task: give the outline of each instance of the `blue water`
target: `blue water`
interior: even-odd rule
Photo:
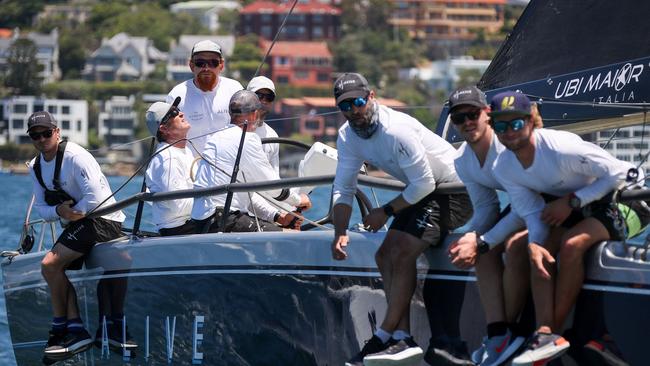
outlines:
[[[19,247],[21,231],[32,192],[32,181],[28,175],[16,175],[0,174],[0,187],[2,187],[2,193],[1,197],[3,208],[0,212],[0,250],[13,250]],[[3,365],[15,365],[14,357],[10,337],[5,308],[5,299],[3,294],[0,298],[0,359]],[[315,189],[310,196],[314,207],[304,214],[308,219],[316,220],[325,216],[329,209],[330,188],[323,186]],[[142,177],[136,177],[126,185],[123,189],[116,193],[116,199],[123,199],[139,192],[142,184]],[[155,227],[151,222],[151,211],[146,203],[140,230],[155,231]],[[135,205],[123,210],[127,217],[124,227],[132,228],[136,210]],[[375,190],[379,203],[385,203],[398,193],[394,192]],[[109,181],[114,192],[126,181],[126,177],[109,177]],[[351,220],[351,224],[359,223],[360,219],[358,212],[354,211]],[[364,189],[372,203],[376,205],[373,193],[369,190]],[[33,212],[32,219],[38,218],[38,214]],[[2,287],[2,279],[0,275],[0,290]]]

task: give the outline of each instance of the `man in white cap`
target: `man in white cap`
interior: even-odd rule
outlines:
[[[216,43],[210,40],[204,40],[195,44],[190,54],[189,66],[194,76],[193,79],[187,80],[175,86],[167,96],[166,102],[170,104],[174,101],[176,97],[181,97],[181,102],[178,106],[179,111],[183,111],[192,128],[189,137],[196,149],[194,156],[202,152],[208,135],[227,126],[230,121],[228,110],[228,105],[230,98],[235,92],[244,89],[238,81],[220,75],[224,68],[225,61],[223,57],[221,47]]]
[[[262,110],[260,110],[260,118],[255,133],[262,138],[268,138],[279,137],[275,130],[265,123],[265,120],[272,108],[273,103],[276,96],[274,82],[265,76],[258,76],[251,79],[247,87],[247,90],[254,92],[258,97],[262,105]],[[279,173],[279,144],[274,143],[272,144],[263,144],[263,148],[273,168]]]
[[[172,104],[161,102],[154,102],[146,112],[146,121],[149,131],[159,142],[156,152],[150,162],[146,172],[146,185],[152,193],[190,189],[194,186],[190,176],[190,171],[193,160],[193,154],[186,141],[190,125],[178,108],[181,98],[177,97]],[[190,234],[195,232],[195,227],[190,217],[193,202],[193,198],[153,202],[153,221],[162,236]]]
[[[260,138],[254,133],[262,106],[255,93],[245,90],[234,93],[229,105],[233,126],[211,135],[206,144],[204,159],[200,161],[194,186],[198,188],[212,187],[230,183],[233,169],[240,145],[242,130],[246,128],[246,133],[241,153],[240,168],[236,182],[251,182],[281,179],[271,166],[266,155],[262,149]],[[236,192],[233,196],[229,211],[225,213],[226,194],[198,197],[193,201],[192,218],[196,221],[199,231],[208,224],[210,232],[282,231],[278,225],[285,227],[295,223],[292,215],[282,212],[269,204],[261,195],[251,192]],[[283,201],[290,205],[310,209],[311,203],[306,195],[284,189],[267,190],[263,192],[278,201]],[[224,213],[226,217],[226,225],[222,226]]]

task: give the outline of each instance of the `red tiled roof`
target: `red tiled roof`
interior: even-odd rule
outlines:
[[[277,3],[269,1],[256,1],[243,8],[240,12],[242,14],[270,13],[283,14],[288,13],[291,8],[292,3],[287,2],[283,3]],[[339,15],[341,14],[341,10],[330,5],[311,1],[308,3],[298,3],[291,14],[326,14]]]
[[[322,57],[331,58],[332,54],[329,50],[326,42],[294,42],[285,41],[281,42],[276,42],[270,53],[271,56],[281,56],[304,57]],[[261,46],[263,50],[267,50],[271,42],[267,41],[261,41]]]
[[[13,32],[13,30],[6,28],[0,28],[0,38],[9,38],[12,36]]]

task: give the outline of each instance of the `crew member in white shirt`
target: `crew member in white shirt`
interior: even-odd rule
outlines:
[[[529,364],[558,357],[569,347],[569,342],[559,335],[584,281],[584,255],[591,246],[604,240],[618,240],[635,235],[647,224],[649,215],[640,202],[615,204],[611,196],[622,187],[642,186],[643,174],[630,163],[618,160],[597,145],[584,141],[573,133],[535,128],[531,122],[531,105],[527,97],[519,92],[507,91],[494,96],[491,103],[491,122],[499,140],[507,149],[495,161],[495,176],[508,192],[514,209],[525,220],[528,231],[531,272],[531,285],[535,307],[537,329],[523,352],[513,360],[513,365]],[[554,240],[555,235],[549,235],[549,229],[561,233],[560,240]],[[556,255],[562,264],[556,269]]]
[[[228,111],[228,104],[232,95],[243,88],[239,81],[222,76],[225,63],[221,48],[218,44],[210,40],[204,40],[196,43],[192,49],[189,61],[189,66],[194,76],[193,79],[187,80],[175,86],[167,96],[166,102],[172,104],[176,97],[181,97],[181,102],[178,107],[184,114],[191,126],[191,130],[188,136],[196,148],[193,152],[195,156],[202,152],[208,135],[229,125],[230,119]]]
[[[347,365],[367,365],[388,360],[399,360],[403,362],[418,362],[423,353],[410,334],[409,307],[416,283],[416,259],[428,246],[437,245],[449,231],[464,224],[471,215],[471,205],[467,194],[437,195],[433,191],[438,183],[459,182],[452,163],[458,153],[448,142],[433,133],[412,117],[379,104],[365,77],[356,73],[346,73],[334,82],[334,92],[337,105],[347,120],[340,129],[337,142],[338,160],[333,192],[333,222],[335,230],[332,246],[333,259],[346,260],[351,243],[347,231],[351,214],[353,197],[357,189],[357,176],[364,160],[383,170],[407,185],[402,193],[382,207],[372,209],[364,219],[364,223],[371,231],[377,231],[385,224],[390,216],[394,218],[384,241],[376,254],[376,261],[381,273],[388,302],[386,315],[378,330],[358,354],[348,361]]]
[[[250,91],[242,90],[233,95],[229,105],[232,127],[219,131],[209,137],[203,154],[205,159],[199,162],[194,188],[212,187],[230,183],[243,129],[246,125],[246,131],[237,178],[237,182],[257,182],[281,179],[272,167],[262,147],[260,137],[254,132],[257,127],[262,106],[256,94]],[[205,225],[213,221],[209,228],[209,232],[256,231],[278,231],[292,223],[299,224],[294,219],[294,215],[280,210],[268,203],[265,198],[255,192],[236,192],[233,196],[230,210],[227,214],[226,226],[222,227],[226,194],[195,198],[191,216],[197,223],[197,227],[200,231]],[[307,209],[312,206],[308,196],[284,188],[260,192],[278,201],[284,201],[290,205]]]
[[[30,163],[30,172],[33,182],[33,192],[35,196],[35,207],[43,219],[48,220],[60,219],[65,228],[50,251],[44,257],[41,264],[42,274],[50,289],[53,315],[52,328],[44,353],[46,361],[53,359],[62,360],[91,347],[93,340],[84,327],[77,304],[76,291],[66,275],[66,270],[80,270],[84,259],[92,250],[96,243],[112,240],[122,236],[121,228],[125,217],[121,210],[98,218],[86,218],[86,214],[90,212],[102,203],[107,204],[115,203],[109,184],[98,164],[90,153],[76,143],[60,141],[61,134],[56,121],[47,111],[34,112],[28,119],[28,134],[39,153]],[[56,173],[57,160],[60,160],[60,170],[57,178]]]
[[[190,173],[191,166],[194,159],[186,140],[190,125],[178,108],[181,98],[177,97],[172,104],[161,102],[154,102],[146,112],[146,123],[150,132],[158,141],[156,152],[150,162],[146,172],[146,184],[150,192],[154,193],[190,189],[194,188]],[[153,202],[152,207],[153,222],[162,236],[189,234],[196,232],[195,226],[190,217],[193,202],[192,198]]]
[[[478,285],[487,325],[487,336],[479,349],[472,354],[474,364],[495,366],[503,363],[524,343],[524,337],[513,333],[513,326],[520,314],[527,296],[529,283],[529,268],[527,254],[527,239],[524,222],[508,207],[501,211],[497,191],[505,191],[496,179],[492,168],[496,158],[505,148],[498,140],[489,123],[489,108],[483,92],[474,86],[456,89],[449,97],[450,120],[465,141],[459,149],[460,156],[454,162],[457,173],[466,188],[471,199],[474,213],[468,227],[468,232],[450,245],[450,258],[457,267],[465,269],[475,266]],[[505,267],[502,257],[505,250]],[[542,121],[537,114],[537,120]]]
[[[260,120],[256,129],[255,132],[260,138],[271,138],[278,137],[278,135],[274,129],[264,121],[271,111],[276,96],[275,87],[273,81],[264,76],[257,76],[252,79],[247,86],[247,90],[254,92],[259,98],[262,105],[262,109],[260,112]],[[262,144],[264,149],[273,168],[279,173],[279,144],[275,143]]]

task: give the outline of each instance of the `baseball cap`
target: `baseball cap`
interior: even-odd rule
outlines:
[[[197,42],[193,47],[191,52],[191,56],[192,56],[196,53],[203,52],[212,52],[217,53],[220,55],[222,54],[221,47],[216,43],[210,40],[204,40]]]
[[[57,128],[57,123],[53,116],[49,112],[45,111],[39,111],[32,114],[28,119],[28,127],[27,131],[29,132],[32,128],[41,126],[42,127],[53,128]]]
[[[262,109],[262,105],[257,95],[253,92],[249,90],[238,90],[231,98],[229,104],[229,110],[230,114],[241,114],[253,112]]]
[[[181,96],[175,98],[174,102],[171,104],[164,102],[156,102],[151,105],[147,111],[145,116],[147,127],[152,136],[156,136],[160,125],[162,120],[169,112],[173,108],[178,106],[181,100]]]
[[[494,96],[491,101],[491,111],[489,114],[490,117],[497,117],[505,115],[518,115],[527,116],[531,114],[531,104],[529,98],[521,92],[515,91],[505,91]]]
[[[460,88],[452,92],[449,97],[449,109],[450,111],[457,107],[464,105],[469,105],[481,108],[485,108],[488,104],[485,95],[481,90],[474,86],[469,86]]]
[[[360,74],[356,73],[346,73],[339,77],[334,83],[334,97],[335,95],[337,105],[344,100],[359,97],[366,97],[370,91],[366,78]]]
[[[255,92],[261,89],[265,88],[271,90],[275,95],[275,87],[273,81],[268,78],[264,76],[259,76],[252,78],[246,89],[250,91]]]

